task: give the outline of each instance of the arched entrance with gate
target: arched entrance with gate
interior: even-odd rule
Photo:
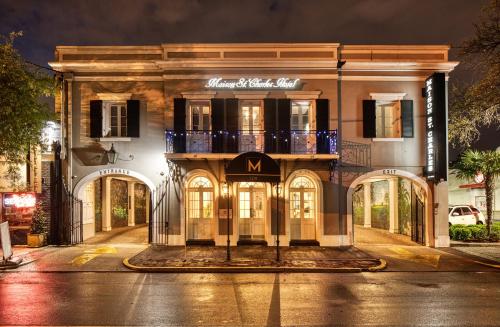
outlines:
[[[347,211],[348,233],[353,244],[414,244],[431,245],[431,240],[433,225],[431,206],[432,200],[430,189],[426,182],[421,178],[409,172],[395,169],[384,169],[367,173],[355,179],[349,188],[347,194]]]
[[[136,172],[119,168],[109,168],[93,172],[82,178],[74,187],[74,193],[82,202],[82,217],[83,241],[89,243],[148,243],[148,227],[151,208],[151,196],[154,184],[146,177]]]

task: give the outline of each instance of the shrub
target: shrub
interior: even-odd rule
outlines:
[[[482,241],[487,239],[487,231],[486,226],[482,225],[470,225],[472,226],[468,226],[468,228],[471,232],[471,239],[473,240]]]
[[[485,225],[463,225],[459,224],[450,226],[449,231],[450,238],[453,240],[470,241],[489,241],[496,242],[500,240],[500,223],[497,222],[492,225],[491,233],[488,239],[487,233],[487,229]]]
[[[470,240],[472,235],[472,234],[470,230],[467,226],[463,225],[452,225],[450,229],[450,235],[452,239],[457,240],[463,240],[461,241]]]
[[[48,232],[48,218],[46,213],[43,207],[44,203],[41,201],[37,201],[35,209],[33,213],[30,231],[31,234],[43,234]]]

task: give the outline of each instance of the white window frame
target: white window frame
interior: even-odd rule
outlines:
[[[195,99],[187,101],[186,115],[187,113],[186,126],[186,130],[191,131],[193,131],[192,111],[195,104],[203,108],[203,105],[200,106],[199,104],[204,103],[206,103],[208,107],[209,112],[208,115],[208,126],[207,131],[211,131],[212,126],[211,125],[211,113],[212,115],[211,101],[206,99]],[[201,110],[199,114],[199,121],[203,126],[203,110]],[[198,131],[205,131],[205,129],[202,129]]]
[[[262,100],[252,99],[240,99],[239,104],[239,128],[242,133],[246,135],[250,135],[252,134],[261,132],[264,128],[263,109],[264,111]],[[246,106],[250,108],[249,126],[249,130],[244,130],[243,125],[243,107]],[[252,116],[253,112],[253,107],[257,106],[259,107],[259,115],[257,118],[259,124],[261,129],[255,130],[253,128],[255,124]]]
[[[122,111],[124,108],[125,112],[125,119],[127,119],[127,103],[122,101],[103,101],[102,110],[102,134],[104,139],[121,138],[128,138],[128,135],[122,135],[122,123],[121,125]],[[117,106],[118,108],[117,131],[117,135],[111,135],[112,128],[111,127],[111,106]],[[125,125],[126,131],[129,127]]]
[[[399,118],[396,119],[400,122],[399,131],[399,136],[393,137],[377,136],[371,140],[376,141],[392,141],[401,142],[405,140],[402,136],[401,115],[401,100],[403,100],[407,93],[370,93],[370,98],[376,101],[376,106],[382,103],[399,102]],[[384,136],[385,134],[385,127],[384,129]]]
[[[307,99],[292,99],[290,105],[290,129],[292,130],[305,131],[314,131],[315,129],[315,105],[316,101],[315,100]],[[294,129],[292,123],[293,111],[293,107],[295,102],[309,102],[308,119],[309,126],[306,130],[303,125],[303,116],[302,111],[299,111],[298,116],[298,127],[300,128]]]

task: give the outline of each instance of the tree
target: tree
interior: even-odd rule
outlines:
[[[19,165],[26,162],[28,153],[42,144],[41,133],[47,121],[53,117],[48,104],[40,101],[42,98],[54,95],[56,85],[53,77],[26,63],[14,47],[13,43],[16,37],[22,36],[22,32],[13,32],[7,37],[0,35],[0,154],[0,158],[7,162],[7,173],[12,181],[17,181]]]
[[[480,76],[480,79],[469,85],[453,85],[450,96],[449,127],[449,141],[454,146],[470,146],[471,142],[479,138],[479,128],[498,125],[500,120],[500,8],[498,0],[492,0],[483,10],[480,23],[475,25],[475,36],[463,43],[461,50],[461,54],[464,64],[473,70],[475,75]]]
[[[484,177],[485,190],[486,194],[487,218],[487,230],[488,236],[490,236],[492,219],[492,209],[493,197],[495,186],[495,179],[500,176],[500,152],[494,151],[484,151],[468,150],[463,153],[458,161],[453,167],[458,178],[470,180],[480,172]]]

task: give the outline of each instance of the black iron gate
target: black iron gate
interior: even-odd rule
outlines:
[[[51,216],[49,242],[55,245],[71,245],[83,242],[83,228],[82,223],[83,205],[82,201],[75,197],[65,185],[62,170],[61,147],[58,143],[55,148],[55,159],[51,167],[52,178],[51,185]]]
[[[175,190],[174,183],[178,181],[180,174],[179,166],[175,165],[172,161],[167,161],[168,171],[164,179],[156,188],[152,194],[151,199],[151,208],[149,220],[149,243],[154,244],[159,244],[168,245],[169,243],[170,228],[169,224],[171,195]]]
[[[169,212],[170,208],[169,201],[171,179],[165,178],[156,188],[152,194],[152,205],[153,210],[150,211],[149,228],[149,243],[156,244],[169,244]]]

